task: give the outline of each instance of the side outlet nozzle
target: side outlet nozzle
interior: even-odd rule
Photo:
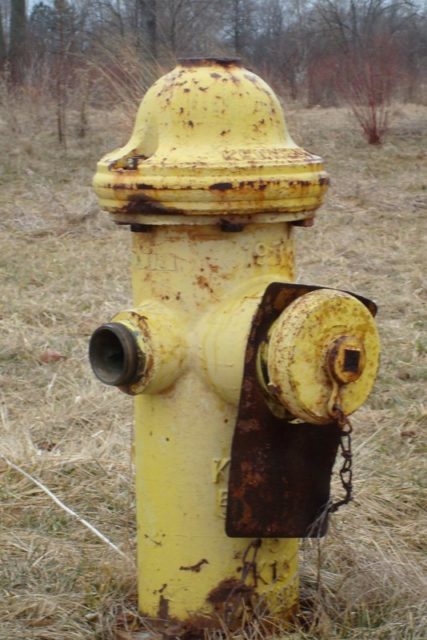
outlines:
[[[94,373],[99,380],[105,384],[113,386],[120,386],[132,384],[138,380],[140,371],[144,368],[142,360],[146,358],[138,347],[136,338],[130,330],[118,321],[104,324],[97,328],[91,337],[89,345],[89,359]]]
[[[169,387],[182,372],[186,356],[186,344],[184,340],[185,333],[182,321],[176,312],[154,301],[147,301],[136,308],[121,311],[114,316],[111,322],[103,324],[94,331],[89,344],[89,360],[95,376],[105,384],[118,387],[123,392],[133,395],[144,393],[158,393]]]

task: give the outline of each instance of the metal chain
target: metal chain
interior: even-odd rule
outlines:
[[[251,541],[245,551],[242,557],[242,563],[241,580],[244,584],[250,572],[252,572],[255,588],[257,585],[257,581],[258,577],[257,572],[257,566],[256,562],[258,551],[262,543],[261,539],[256,539]],[[251,560],[247,560],[249,553],[251,550],[253,551]]]
[[[341,432],[339,446],[343,462],[339,474],[344,492],[344,496],[340,499],[330,504],[329,509],[330,514],[336,512],[342,505],[347,504],[353,499],[352,491],[353,491],[352,479],[353,475],[352,461],[352,440],[351,435],[353,430],[349,419],[344,414],[339,404],[335,403],[333,409],[334,416],[338,423]]]

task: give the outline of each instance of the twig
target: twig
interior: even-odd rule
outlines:
[[[45,493],[60,507],[67,513],[75,518],[101,540],[120,555],[128,560],[131,559],[104,535],[85,519],[78,514],[66,505],[42,483],[19,466],[8,459],[4,454],[0,453],[0,458],[4,460],[7,465],[25,477],[38,487]]]

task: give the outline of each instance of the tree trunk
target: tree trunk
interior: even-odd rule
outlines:
[[[64,0],[55,0],[54,7],[56,14],[56,26],[58,40],[56,62],[56,101],[57,123],[57,133],[59,142],[66,150],[67,144],[67,137],[66,133],[67,125],[67,112],[66,108],[67,98],[66,71],[66,45],[65,24],[66,4]]]
[[[27,51],[26,50],[26,4],[25,0],[11,0],[10,36],[8,58],[10,67],[11,81],[16,84],[22,82],[24,70]]]
[[[240,55],[242,51],[242,45],[241,22],[241,6],[239,0],[233,0],[233,32],[234,48],[235,54]]]
[[[157,60],[158,50],[157,16],[157,4],[156,0],[138,0],[139,13],[141,18],[142,40],[143,51],[150,56],[155,61]]]
[[[1,72],[3,68],[7,58],[6,44],[4,34],[3,25],[2,14],[0,9],[0,72]]]
[[[150,50],[152,53],[153,59],[156,60],[157,58],[157,13],[156,0],[152,0],[149,4],[149,12],[147,18],[147,32]]]

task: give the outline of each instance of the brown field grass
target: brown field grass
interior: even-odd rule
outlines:
[[[69,117],[70,136],[66,154],[56,143],[54,116],[46,105],[30,99],[27,103],[0,110],[0,212],[1,335],[0,510],[0,639],[69,640],[126,638],[116,628],[135,625],[135,538],[133,476],[131,463],[132,405],[129,398],[96,382],[87,363],[87,342],[94,327],[130,301],[128,231],[113,226],[99,210],[89,184],[97,158],[126,139],[132,123],[119,112],[89,112],[89,133],[83,140],[71,135],[78,122]],[[420,640],[426,637],[425,529],[425,493],[426,467],[423,455],[427,347],[424,280],[427,195],[427,107],[408,105],[397,108],[390,133],[382,147],[368,147],[344,109],[288,110],[288,125],[298,143],[324,156],[333,181],[330,196],[313,229],[297,230],[299,280],[354,290],[375,299],[379,305],[378,321],[382,338],[382,374],[368,403],[354,417],[355,501],[334,515],[329,536],[320,544],[304,541],[301,550],[302,602],[312,610],[299,626],[273,635],[298,639],[391,639]],[[96,536],[10,463],[29,473],[121,549],[121,555]],[[228,637],[261,639],[265,634],[254,627]]]

